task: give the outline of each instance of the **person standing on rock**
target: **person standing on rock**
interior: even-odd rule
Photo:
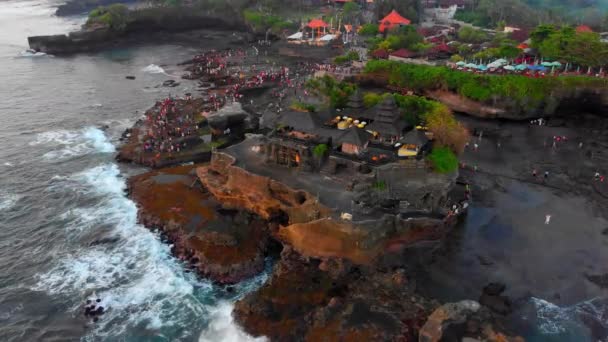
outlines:
[[[549,214],[547,214],[545,218],[545,225],[548,225],[549,224],[551,219],[551,215]]]

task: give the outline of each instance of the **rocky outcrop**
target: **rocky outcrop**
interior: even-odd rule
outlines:
[[[409,282],[402,270],[386,273],[367,273],[346,263],[335,261],[308,261],[292,250],[286,248],[269,281],[257,291],[247,295],[235,304],[234,317],[253,336],[266,336],[275,341],[413,341],[427,316],[436,305],[415,294],[415,285]]]
[[[138,220],[148,228],[160,230],[164,239],[172,244],[172,252],[179,258],[190,263],[191,268],[203,275],[219,283],[232,284],[258,273],[264,268],[264,256],[269,244],[269,234],[267,222],[256,215],[240,210],[226,210],[199,186],[194,172],[195,166],[181,166],[146,173],[130,178],[128,183],[131,197],[138,205]]]
[[[305,222],[330,216],[331,210],[318,202],[315,197],[304,191],[294,190],[283,184],[266,177],[256,175],[234,165],[235,159],[227,154],[218,152],[213,154],[210,164],[197,168],[197,173],[201,182],[217,200],[227,207],[244,209],[254,213],[267,220],[273,220],[283,225]]]
[[[210,134],[208,141],[200,138],[199,134],[192,134],[206,124],[201,115],[203,111],[208,110],[208,104],[201,98],[188,100],[182,99],[173,100],[172,105],[176,110],[167,114],[173,123],[164,127],[168,128],[176,128],[172,126],[181,119],[185,122],[189,118],[202,121],[189,125],[192,131],[189,135],[182,137],[172,131],[171,143],[167,137],[158,137],[162,132],[156,127],[153,118],[157,117],[162,105],[159,101],[145,113],[146,118],[138,120],[133,127],[127,130],[122,137],[122,143],[115,158],[119,161],[157,168],[166,167],[189,162],[205,162],[210,160],[211,156]],[[165,148],[146,149],[145,145],[151,142],[149,137],[151,131],[157,136],[157,141],[164,141]],[[170,144],[181,145],[181,150],[172,150],[168,148]],[[186,126],[182,124],[180,128]]]
[[[495,332],[492,323],[492,318],[489,312],[483,309],[479,303],[471,300],[465,300],[458,302],[445,304],[435,310],[428,318],[426,322],[421,328],[418,339],[419,342],[461,341],[513,342],[524,342],[523,338],[519,337],[510,337],[503,334]]]
[[[67,16],[83,14],[87,13],[96,8],[100,6],[107,6],[112,4],[119,3],[126,4],[136,2],[136,0],[68,0],[67,2],[58,6],[55,15],[58,16]]]
[[[377,219],[355,222],[341,220],[328,208],[318,202],[316,198],[306,191],[293,190],[284,184],[265,177],[253,174],[235,165],[235,158],[225,153],[215,152],[209,164],[198,168],[197,173],[202,185],[225,207],[243,209],[256,214],[265,219],[280,223],[273,235],[282,242],[292,247],[303,256],[315,258],[340,258],[356,264],[370,264],[386,253],[400,252],[403,248],[422,241],[440,241],[452,226],[452,222],[447,222],[439,218],[422,217],[418,218],[404,218],[394,215],[386,215]]]
[[[487,102],[478,102],[464,97],[453,92],[444,90],[426,91],[424,95],[441,102],[445,104],[454,111],[482,118],[492,118],[516,120],[525,120],[571,113],[577,114],[581,111],[600,114],[604,114],[608,108],[608,89],[600,88],[562,88],[552,92],[540,101],[525,100],[518,100],[511,98],[496,97]]]
[[[242,22],[239,16],[229,15],[209,15],[199,14],[186,8],[157,7],[137,10],[130,13],[130,20],[124,30],[119,32],[104,28],[92,30],[84,30],[70,33],[66,35],[36,36],[28,37],[29,48],[39,52],[44,52],[49,54],[60,55],[94,51],[105,48],[119,45],[130,41],[140,43],[155,37],[155,33],[176,32],[199,29],[232,30],[246,31],[246,27]]]
[[[279,240],[291,246],[303,256],[317,258],[340,258],[359,265],[368,265],[379,261],[387,254],[400,253],[406,248],[420,242],[439,242],[451,228],[451,223],[438,219],[426,218],[402,219],[398,216],[387,215],[379,219],[360,222],[345,221],[328,218],[281,227],[276,235]]]

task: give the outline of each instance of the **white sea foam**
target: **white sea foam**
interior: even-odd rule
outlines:
[[[268,339],[264,337],[255,338],[245,333],[239,326],[235,324],[232,314],[233,304],[229,302],[221,302],[217,305],[209,310],[209,317],[211,321],[207,329],[202,332],[199,338],[199,342],[215,342],[219,341],[226,342],[259,342],[268,341]]]
[[[142,69],[143,72],[153,74],[164,74],[165,72],[165,70],[161,67],[155,64],[151,64],[146,67]]]
[[[0,192],[0,211],[9,209],[13,207],[18,201],[20,198],[20,196],[15,194],[5,193]]]
[[[608,304],[608,298],[593,298],[576,304],[571,306],[561,307],[545,300],[533,297],[531,300],[536,310],[537,325],[540,332],[545,335],[557,335],[570,332],[574,329],[586,332],[587,328],[585,322],[581,321],[580,317],[592,318],[603,326],[608,325],[608,318],[605,314]]]
[[[69,158],[80,156],[94,152],[99,153],[111,153],[115,152],[115,148],[103,131],[94,127],[88,127],[81,130],[73,131],[62,130],[45,132],[38,135],[36,140],[29,144],[35,146],[43,145],[49,147],[54,147],[58,148],[44,154],[44,158],[48,160],[63,160]]]
[[[560,307],[552,303],[542,299],[532,297],[532,302],[535,307],[538,320],[538,329],[544,334],[558,334],[566,331],[566,329],[562,323],[568,320],[569,316],[567,310]]]
[[[100,226],[111,227],[108,233],[119,238],[116,243],[99,245],[64,254],[48,272],[39,275],[35,289],[54,295],[68,296],[79,299],[100,298],[102,306],[108,310],[94,326],[85,340],[121,340],[135,329],[145,328],[147,335],[165,337],[166,331],[170,331],[173,339],[189,339],[193,331],[203,331],[200,341],[264,341],[249,337],[236,326],[231,317],[231,303],[225,303],[215,306],[212,300],[203,302],[196,296],[211,297],[213,288],[210,282],[197,279],[194,275],[184,273],[183,268],[170,254],[170,247],[162,243],[156,235],[136,222],[137,208],[134,202],[125,197],[124,192],[126,185],[116,164],[106,164],[63,178],[56,178],[55,182],[63,182],[67,191],[76,191],[99,199],[99,203],[87,208],[76,208],[61,217],[70,220],[70,226],[85,225],[89,230]],[[258,286],[266,277],[261,275],[248,284],[238,285],[243,287]],[[82,309],[82,301],[71,307],[74,311]]]
[[[22,57],[28,58],[41,57],[54,57],[51,55],[47,55],[46,53],[42,52],[37,52],[29,50],[24,50],[26,51],[22,51],[19,56]]]

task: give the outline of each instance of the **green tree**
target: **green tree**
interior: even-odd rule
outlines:
[[[113,4],[106,7],[99,7],[90,12],[88,19],[85,25],[88,27],[92,27],[96,25],[102,25],[114,31],[123,31],[126,29],[129,19],[129,11],[126,5],[120,4]]]
[[[449,148],[443,147],[435,147],[432,151],[428,158],[432,165],[434,170],[439,173],[448,173],[456,171],[458,168],[458,160],[456,156]]]
[[[360,10],[359,6],[357,3],[353,2],[346,2],[348,3],[344,4],[343,9],[342,9],[345,22],[350,22],[359,14]]]
[[[361,35],[368,36],[374,36],[378,34],[379,33],[379,29],[377,24],[364,24],[361,28],[358,33]]]
[[[480,30],[472,28],[467,26],[463,26],[458,32],[458,38],[462,41],[466,43],[480,43],[485,41],[489,38],[486,33]]]
[[[314,156],[320,159],[324,157],[326,154],[328,150],[328,145],[324,144],[319,144],[315,146],[313,150],[313,154],[316,155]]]

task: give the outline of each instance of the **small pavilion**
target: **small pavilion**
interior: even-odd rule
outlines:
[[[306,26],[312,30],[313,38],[317,37],[319,38],[326,34],[327,33],[327,29],[329,25],[321,19],[312,19]]]
[[[382,33],[395,27],[408,25],[412,24],[410,20],[401,16],[395,9],[380,21],[379,28],[379,32]]]

